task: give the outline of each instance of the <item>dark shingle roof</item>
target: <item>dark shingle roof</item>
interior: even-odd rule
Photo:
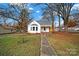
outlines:
[[[47,26],[51,26],[52,22],[51,21],[46,19],[43,19],[35,22],[38,22],[42,27],[42,25],[45,26],[46,25]],[[28,23],[28,24],[34,21],[35,20],[30,20]]]
[[[41,20],[37,22],[41,25],[51,25],[51,21],[49,20],[43,19],[45,20]]]

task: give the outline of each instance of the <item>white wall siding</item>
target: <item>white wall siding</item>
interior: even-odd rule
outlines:
[[[41,31],[41,29],[40,24],[35,21],[34,21],[29,24],[28,25],[28,33],[40,33]],[[35,31],[32,31],[34,30],[30,28],[32,27],[35,27]],[[36,27],[38,27],[38,30],[36,32]]]
[[[41,32],[49,32],[50,31],[48,27],[45,27],[45,31],[44,28],[41,28]]]

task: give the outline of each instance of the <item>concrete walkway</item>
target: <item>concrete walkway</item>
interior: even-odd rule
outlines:
[[[46,34],[41,34],[41,50],[40,48],[41,52],[41,54],[40,52],[41,56],[56,56],[56,54],[54,50],[54,48],[53,48],[49,45],[48,40]]]

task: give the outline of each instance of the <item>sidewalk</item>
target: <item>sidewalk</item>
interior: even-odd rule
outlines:
[[[56,56],[54,49],[49,45],[48,40],[46,36],[46,35],[41,34],[41,56]]]

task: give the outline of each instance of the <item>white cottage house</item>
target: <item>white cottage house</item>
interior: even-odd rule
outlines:
[[[51,25],[49,21],[37,21],[33,20],[29,22],[28,27],[28,33],[38,33],[45,32],[49,32],[50,30]]]

